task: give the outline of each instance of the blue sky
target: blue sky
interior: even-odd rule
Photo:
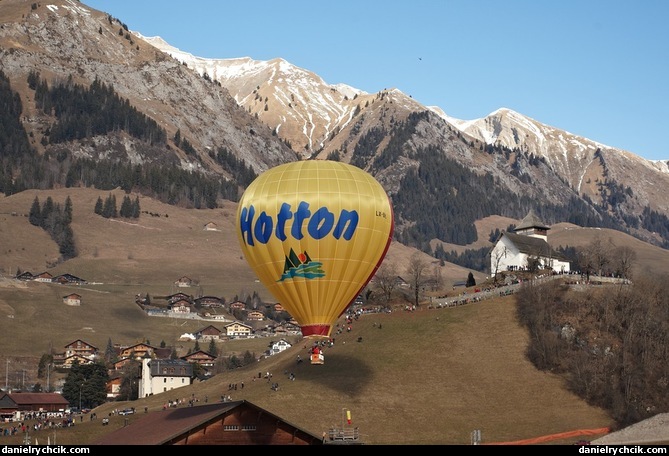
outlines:
[[[439,106],[450,116],[464,120],[479,119],[504,106],[543,123],[652,160],[669,160],[669,148],[664,136],[669,129],[669,1],[659,0],[629,1],[611,0],[565,0],[554,2],[538,0],[418,0],[408,1],[386,0],[281,0],[191,0],[83,0],[84,4],[112,15],[143,36],[160,36],[171,45],[199,57],[227,59],[241,57],[268,60],[279,57],[299,67],[314,72],[330,84],[344,83],[370,93],[389,88],[399,89],[425,106]]]

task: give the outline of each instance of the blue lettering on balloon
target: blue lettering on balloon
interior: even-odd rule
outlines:
[[[306,221],[306,230],[309,236],[316,240],[320,240],[331,234],[336,239],[350,240],[355,232],[359,221],[359,215],[357,211],[341,210],[339,218],[326,207],[321,207],[312,214],[309,208],[309,203],[301,201],[295,212],[291,212],[291,205],[287,203],[282,204],[276,217],[276,226],[272,217],[263,211],[256,217],[256,211],[253,205],[241,209],[239,222],[242,237],[247,245],[254,246],[256,241],[262,244],[268,244],[273,232],[279,240],[283,241],[287,240],[286,223],[290,220],[294,220],[290,233],[293,238],[299,240],[305,236],[303,230]]]

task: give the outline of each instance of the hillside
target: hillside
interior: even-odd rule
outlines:
[[[150,411],[159,411],[168,400],[196,398],[198,402],[220,400],[222,395],[229,395],[233,400],[246,399],[317,435],[332,427],[341,427],[345,408],[351,411],[353,425],[358,427],[365,444],[470,444],[471,431],[481,430],[482,444],[515,441],[579,430],[601,429],[613,424],[605,412],[590,406],[567,391],[559,377],[537,371],[524,356],[528,335],[516,322],[513,296],[452,308],[364,315],[352,323],[352,331],[336,335],[335,346],[325,350],[326,362],[320,366],[296,362],[297,355],[306,358],[308,344],[300,341],[284,352],[253,365],[220,374],[209,380],[166,394],[161,394],[129,403],[108,403],[94,410],[100,418],[113,410],[133,406],[141,413],[128,417],[113,416],[108,427],[86,420],[71,429],[57,430],[58,444],[85,444],[94,441],[100,434],[124,425],[124,419],[140,419],[145,406]],[[269,371],[273,381],[279,383],[279,391],[273,391],[264,376]],[[43,440],[48,434],[33,433],[33,437]],[[287,380],[290,373],[295,373],[295,381]],[[560,440],[547,443],[566,443]]]
[[[155,343],[164,340],[171,345],[182,333],[200,328],[201,323],[189,322],[179,326],[158,325],[143,314],[135,303],[135,296],[148,294],[153,298],[184,291],[195,296],[208,295],[223,297],[229,302],[237,297],[242,300],[256,292],[267,303],[277,302],[256,278],[241,252],[234,226],[236,203],[227,202],[219,209],[184,209],[162,203],[147,197],[140,197],[140,219],[107,219],[93,213],[97,198],[106,199],[110,192],[77,188],[42,191],[26,191],[7,197],[0,197],[0,273],[7,277],[14,277],[18,270],[35,274],[47,271],[53,275],[68,273],[86,279],[90,283],[82,287],[9,282],[0,287],[0,307],[4,315],[12,318],[9,330],[15,337],[4,337],[0,343],[0,352],[15,355],[41,355],[52,345],[57,350],[80,336],[97,347],[105,347],[110,336],[117,343],[129,344],[146,337]],[[73,218],[72,225],[78,256],[65,262],[58,263],[58,247],[43,230],[30,224],[27,215],[35,198],[43,204],[49,198],[62,206],[69,195],[73,204]],[[394,242],[385,260],[395,265],[399,274],[403,274],[409,257],[417,251]],[[436,265],[441,269],[445,284],[465,280],[470,271],[452,264]],[[53,328],[41,344],[29,343],[36,318]],[[82,307],[68,307],[62,303],[62,297],[74,289],[83,297]],[[188,289],[176,289],[174,282],[185,274],[199,284]],[[205,231],[204,226],[210,222],[216,223],[217,231]],[[117,201],[122,201],[123,191],[114,191]],[[476,272],[477,281],[485,280],[484,274]]]

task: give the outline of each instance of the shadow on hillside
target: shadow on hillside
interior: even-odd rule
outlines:
[[[373,381],[373,372],[366,364],[359,359],[345,355],[333,353],[331,350],[326,353],[324,365],[312,365],[307,361],[296,367],[295,372],[299,379],[311,382],[316,386],[329,389],[352,396],[357,396],[360,392],[364,390],[369,382]]]

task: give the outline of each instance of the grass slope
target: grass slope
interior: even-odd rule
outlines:
[[[145,406],[150,411],[159,411],[168,400],[197,398],[198,402],[220,400],[221,395],[229,395],[235,400],[246,399],[317,435],[330,428],[343,426],[344,410],[351,410],[353,425],[359,427],[363,442],[367,444],[469,444],[471,431],[481,429],[482,444],[515,441],[582,429],[594,429],[613,425],[606,412],[590,406],[566,390],[560,377],[537,371],[523,356],[528,334],[516,322],[514,297],[505,297],[453,308],[364,315],[354,322],[351,331],[335,335],[335,346],[325,351],[326,363],[320,366],[296,362],[297,354],[306,359],[309,342],[303,340],[284,352],[247,367],[224,373],[204,382],[129,403],[108,403],[95,410],[100,418],[114,409],[134,406],[141,412],[128,420],[140,419]],[[58,431],[58,444],[92,443],[103,433],[124,425],[126,418],[115,416],[108,427],[102,427],[99,422],[84,421],[73,428]],[[279,391],[273,391],[268,381],[257,375],[272,372],[272,382],[279,382]],[[237,384],[237,390],[229,391],[229,384]],[[290,373],[295,373],[295,381],[287,379]]]

